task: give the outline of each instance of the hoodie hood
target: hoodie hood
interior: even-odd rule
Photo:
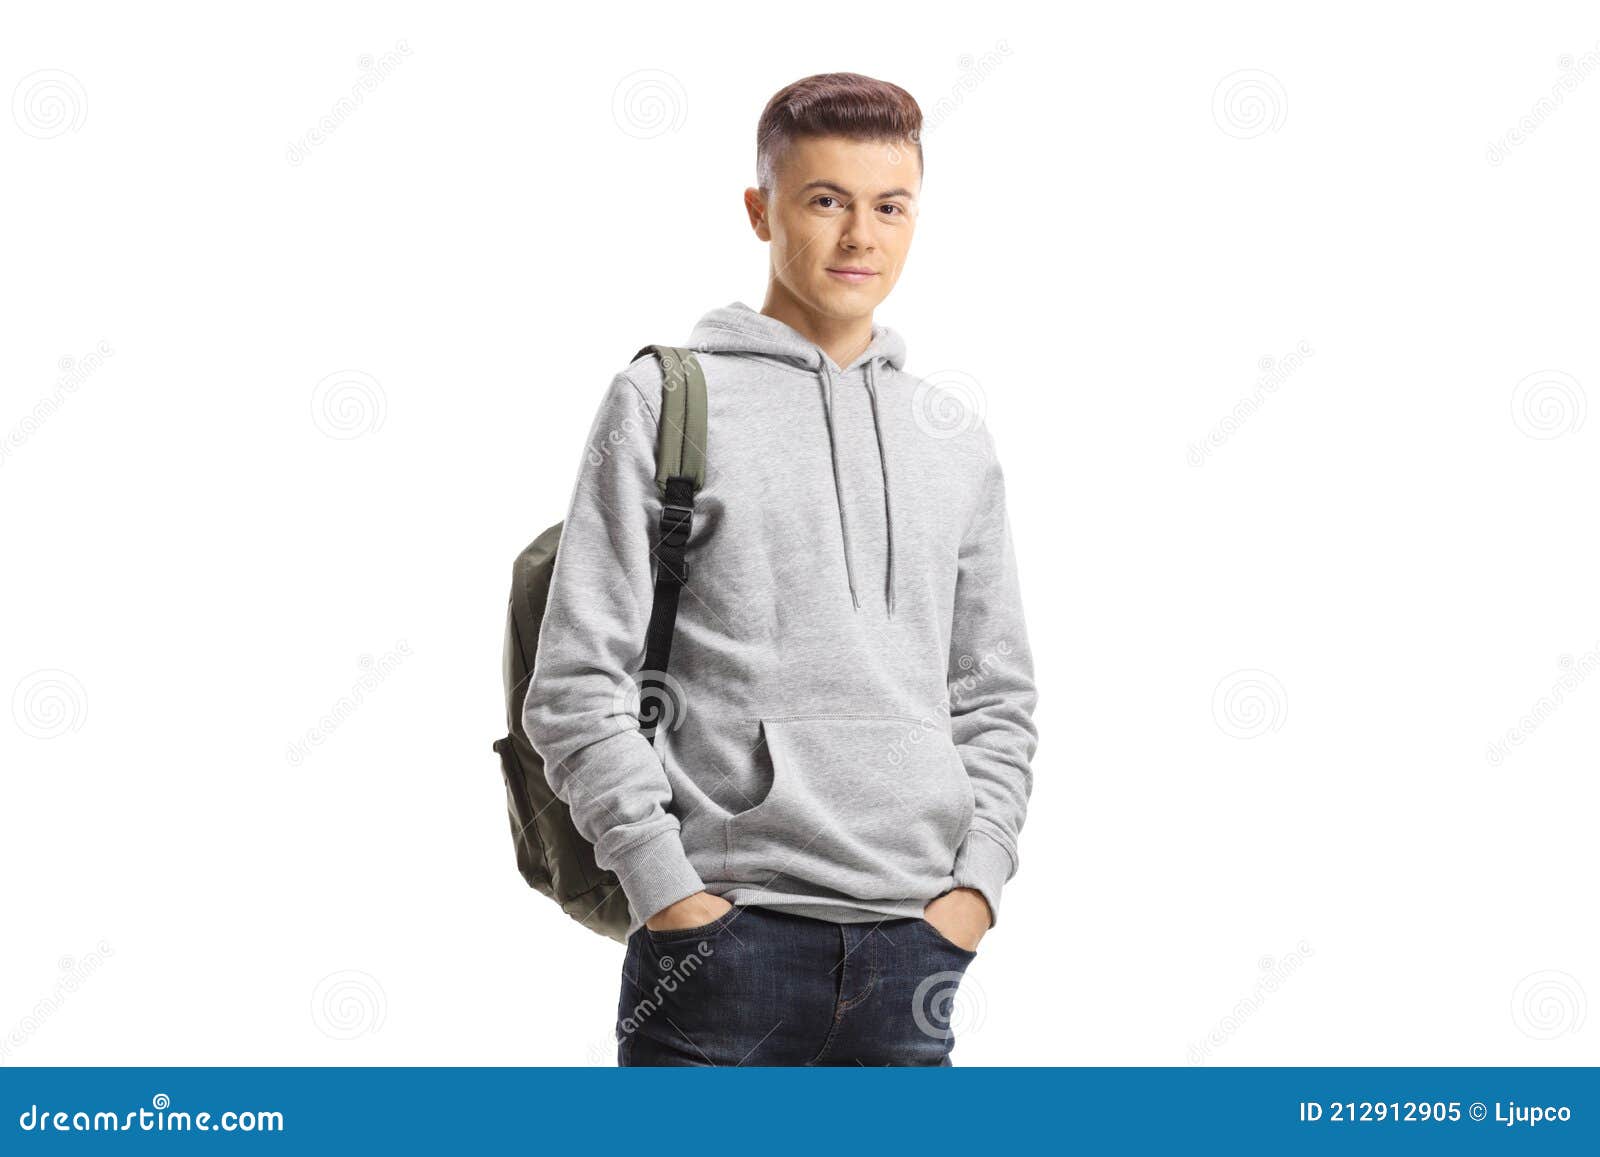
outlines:
[[[739,354],[779,360],[816,375],[827,430],[841,538],[850,595],[855,610],[861,606],[840,472],[835,425],[835,391],[842,380],[859,370],[868,396],[877,446],[887,535],[884,593],[886,612],[892,617],[895,603],[894,530],[886,447],[879,415],[878,374],[903,368],[907,349],[900,334],[886,326],[873,326],[870,344],[847,366],[841,368],[826,351],[786,323],[755,310],[740,301],[706,313],[692,330],[688,345],[698,353]]]
[[[842,370],[823,349],[784,322],[759,312],[739,301],[725,307],[712,310],[702,317],[691,333],[690,344],[697,352],[757,354],[786,360],[815,372],[827,368],[837,375],[851,372],[869,361],[883,361],[896,370],[904,367],[907,345],[897,332],[885,326],[874,326],[869,346]]]

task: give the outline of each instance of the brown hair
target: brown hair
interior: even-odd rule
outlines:
[[[759,120],[757,136],[757,186],[769,197],[775,184],[777,159],[797,138],[837,135],[857,140],[892,142],[913,141],[920,169],[924,166],[921,141],[922,111],[913,96],[895,84],[850,72],[815,74],[784,87],[769,100]]]

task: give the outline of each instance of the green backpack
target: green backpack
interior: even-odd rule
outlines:
[[[509,734],[492,745],[500,757],[518,869],[531,888],[556,901],[567,914],[597,933],[624,943],[629,920],[628,902],[614,872],[597,867],[593,845],[577,830],[566,803],[556,796],[545,777],[543,760],[530,743],[521,716],[533,668],[563,524],[558,522],[541,533],[515,560],[504,641],[503,673]],[[704,483],[707,410],[704,373],[691,350],[648,345],[633,360],[653,352],[662,365],[663,387],[657,449],[657,485],[664,502],[654,554],[657,560],[653,608],[645,642],[645,660],[639,679],[641,733],[652,742],[663,712],[666,673],[680,592],[687,579],[685,557],[696,493]]]

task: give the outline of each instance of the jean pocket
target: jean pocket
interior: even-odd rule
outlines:
[[[969,949],[951,940],[924,916],[917,918],[919,923],[924,926],[928,934],[941,945],[954,952],[959,953],[970,961],[976,957],[977,949]]]
[[[679,929],[654,930],[646,926],[640,926],[647,941],[653,945],[675,944],[681,942],[714,937],[725,931],[742,910],[736,903],[725,913],[702,925]]]
[[[727,866],[731,880],[766,881],[777,873],[862,899],[935,894],[947,888],[957,849],[971,822],[975,803],[972,783],[947,730],[907,716],[837,714],[762,718],[760,731],[772,774],[770,790],[756,805],[727,819]]]

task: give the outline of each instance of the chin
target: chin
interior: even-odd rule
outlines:
[[[818,295],[818,306],[829,315],[843,320],[871,314],[881,299],[875,292],[868,292],[865,287],[837,286],[830,277],[825,290]]]

